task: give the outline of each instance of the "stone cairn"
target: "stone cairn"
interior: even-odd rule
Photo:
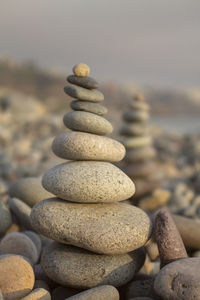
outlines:
[[[145,255],[143,246],[151,236],[151,222],[146,213],[139,208],[120,202],[132,196],[135,191],[135,186],[130,178],[112,163],[121,160],[125,154],[125,148],[121,143],[104,136],[112,132],[112,125],[103,116],[108,110],[100,104],[104,99],[103,94],[97,90],[98,84],[95,80],[89,77],[89,66],[80,63],[73,68],[74,75],[67,76],[68,85],[64,89],[65,93],[74,98],[70,105],[73,111],[66,114],[63,119],[66,127],[72,130],[62,133],[55,138],[52,145],[53,152],[59,157],[69,161],[60,164],[47,171],[43,178],[42,183],[45,189],[56,196],[54,198],[46,199],[38,203],[33,207],[30,218],[33,228],[39,233],[53,240],[44,250],[41,259],[42,268],[49,278],[62,285],[79,289],[88,289],[99,285],[108,284],[117,287],[129,282],[144,263]]]
[[[134,181],[136,188],[135,198],[144,196],[152,191],[160,185],[156,176],[156,165],[154,161],[156,154],[155,150],[152,144],[152,138],[150,134],[150,130],[148,122],[149,118],[149,106],[144,100],[144,96],[138,93],[133,98],[128,111],[123,114],[123,119],[126,123],[121,129],[120,133],[124,138],[123,143],[127,151],[122,170]]]

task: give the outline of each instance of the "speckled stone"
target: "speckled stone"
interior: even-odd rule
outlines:
[[[64,87],[64,89],[65,93],[74,98],[77,99],[84,101],[88,101],[96,103],[101,102],[104,100],[104,95],[98,90],[93,89],[91,90],[87,89],[74,85],[71,84]]]
[[[51,279],[65,286],[65,285],[73,288],[84,289],[95,287],[98,285],[108,285],[119,286],[129,282],[138,271],[144,263],[145,255],[143,249],[139,249],[133,252],[119,255],[101,255],[90,252],[83,249],[65,245],[54,242],[50,246],[45,248],[41,259],[42,268]]]
[[[119,294],[118,290],[114,287],[110,285],[102,285],[82,292],[67,299],[72,300],[103,300],[107,299],[112,300],[119,300]]]
[[[125,155],[125,149],[123,145],[115,140],[107,137],[95,135],[94,134],[79,132],[66,132],[62,133],[55,138],[52,145],[52,149],[55,154],[59,157],[66,159],[73,160],[86,160],[105,161],[116,162],[122,160]]]
[[[127,150],[126,155],[126,161],[129,162],[135,162],[142,161],[146,159],[150,159],[155,157],[156,153],[155,149],[152,147],[139,147],[135,149],[131,149]]]
[[[154,283],[154,287],[155,291],[162,299],[167,300],[194,300],[192,299],[199,300],[200,298],[200,275],[199,271],[200,265],[200,258],[184,258],[186,259],[181,259],[171,263],[167,265],[163,268],[161,270],[156,277]]]
[[[99,86],[98,82],[96,81],[92,78],[87,76],[88,77],[80,77],[75,75],[71,75],[67,77],[67,81],[72,84],[80,86],[84,88],[91,89],[97,89]]]
[[[126,136],[141,136],[148,135],[150,131],[150,129],[146,124],[140,123],[139,124],[135,123],[130,123],[128,124],[124,124],[120,131],[120,134]]]
[[[16,255],[1,255],[0,258],[0,286],[5,300],[19,300],[23,297],[30,293],[33,288],[34,284],[34,275],[33,270],[31,266],[27,260],[20,256]]]
[[[30,219],[31,207],[30,207],[26,204],[20,200],[15,198],[10,198],[9,201],[9,205],[11,210],[16,217],[18,221],[25,229],[32,230],[31,224],[30,223]]]
[[[123,143],[127,150],[128,149],[133,149],[141,147],[146,147],[151,145],[152,143],[152,138],[149,136],[144,136],[140,137],[133,137],[127,138],[123,140]]]
[[[28,295],[22,298],[21,300],[51,300],[51,296],[49,292],[46,290],[42,288],[39,288],[35,289]]]
[[[8,208],[1,202],[0,203],[0,237],[4,235],[7,230],[11,227],[12,223],[12,219],[11,214]]]
[[[96,103],[94,103],[86,101],[72,101],[70,104],[70,105],[73,110],[80,111],[84,111],[96,114],[102,116],[106,114],[107,114],[107,108],[100,104]]]
[[[31,177],[27,178],[24,178],[17,181],[10,186],[9,193],[12,197],[17,198],[21,200],[31,207],[41,200],[52,197],[52,195],[43,188],[41,182],[41,178]]]
[[[87,64],[81,63],[78,64],[73,67],[73,73],[77,76],[81,77],[85,77],[89,75],[90,71],[90,67]]]
[[[13,254],[20,255],[26,258],[28,258],[31,263],[31,264],[35,264],[37,261],[39,257],[37,249],[35,245],[31,239],[29,237],[22,233],[17,232],[15,233],[11,233],[6,235],[0,242],[0,254]]]
[[[137,110],[132,110],[125,112],[123,115],[123,119],[128,122],[144,122],[148,120],[149,118],[149,113],[147,111]]]
[[[85,204],[69,203],[56,198],[52,198],[41,202],[32,208],[31,219],[32,225],[36,231],[59,242],[69,244],[86,249],[94,252],[106,254],[120,254],[132,251],[144,245],[151,235],[151,223],[149,218],[145,212],[136,207],[124,203],[108,204]]]
[[[40,238],[38,234],[32,231],[24,231],[23,234],[27,235],[33,242],[35,245],[37,249],[38,253],[38,258],[40,255],[42,247],[42,243]]]
[[[134,194],[135,190],[134,184],[128,176],[115,166],[108,162],[86,161],[72,161],[74,162],[69,162],[58,165],[47,171],[44,176],[42,182],[45,189],[62,199],[68,200],[73,202],[88,203],[115,202],[125,200],[129,198]]]
[[[68,112],[68,113],[64,115],[63,121],[66,127],[72,130],[93,133],[99,135],[105,135],[110,134],[113,130],[111,123],[104,118],[95,114],[88,112],[78,111],[74,111],[72,112]]]

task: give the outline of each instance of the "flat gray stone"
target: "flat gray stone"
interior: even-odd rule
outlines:
[[[21,200],[31,207],[35,205],[38,202],[45,199],[52,197],[52,195],[43,188],[41,182],[41,178],[34,177],[30,177],[28,178],[24,178],[17,181],[10,186],[9,193],[11,197],[17,198]]]
[[[133,252],[119,255],[99,255],[82,249],[53,242],[52,244],[44,249],[41,260],[42,268],[49,278],[62,285],[80,289],[85,289],[95,287],[98,285],[107,285],[120,286],[130,281],[139,270],[144,263],[145,255],[143,249],[139,249]]]
[[[107,108],[102,105],[97,103],[93,103],[88,101],[72,101],[70,104],[70,105],[73,110],[80,111],[84,111],[93,113],[102,116],[106,114],[107,114]]]
[[[75,160],[88,160],[105,161],[116,162],[122,160],[125,155],[125,149],[123,145],[115,140],[107,137],[95,135],[93,134],[81,132],[66,132],[62,133],[55,138],[52,145],[52,149],[55,155],[64,159]]]
[[[126,149],[134,149],[140,147],[144,147],[151,146],[152,144],[152,137],[150,136],[144,136],[140,137],[132,137],[132,138],[130,137],[123,140],[123,143]]]
[[[12,224],[12,219],[11,214],[8,208],[1,202],[0,203],[0,237],[4,235],[7,230],[9,229]]]
[[[73,161],[58,165],[47,171],[43,177],[42,183],[45,189],[62,199],[74,202],[87,203],[115,202],[125,200],[129,198],[134,194],[135,190],[134,184],[130,178],[118,168],[109,162],[87,161]]]
[[[127,162],[136,162],[145,160],[154,158],[156,156],[156,152],[154,148],[150,146],[151,147],[140,147],[133,149],[131,149],[127,150],[125,158]]]
[[[98,253],[109,254],[118,254],[130,252],[144,245],[151,235],[151,222],[147,214],[139,208],[124,203],[106,204],[80,204],[67,202],[57,198],[53,198],[51,199],[45,200],[33,207],[31,214],[31,221],[32,225],[37,232],[59,242],[69,244]]]
[[[20,200],[15,198],[10,198],[9,201],[9,205],[11,210],[16,217],[18,221],[25,229],[32,230],[32,225],[31,227],[30,221],[31,207],[30,207],[26,204]]]
[[[199,300],[200,298],[200,275],[199,271],[200,267],[200,258],[184,258],[186,259],[181,259],[173,262],[163,267],[156,277],[154,283],[154,287],[155,291],[162,299],[167,300],[194,300],[192,299]]]
[[[64,115],[63,121],[66,127],[67,127],[72,130],[79,131],[81,131],[95,134],[99,135],[103,135],[110,134],[113,130],[113,128],[110,122],[104,118],[95,114],[88,112],[78,111],[74,111],[72,112],[68,112],[68,113]]]
[[[84,77],[82,77],[74,75],[70,75],[67,77],[67,81],[72,84],[80,86],[84,88],[91,89],[97,89],[99,86],[98,82],[96,81],[92,78],[88,76]]]
[[[82,292],[75,295],[67,299],[72,300],[103,300],[107,299],[112,300],[119,300],[119,294],[118,290],[114,287],[110,285],[102,285]]]
[[[148,111],[132,110],[128,111],[123,114],[123,119],[128,122],[144,122],[148,120],[149,119],[149,115]]]
[[[95,89],[90,90],[88,89],[71,84],[64,87],[64,89],[65,93],[72,97],[83,101],[97,102],[102,102],[104,99],[104,95],[99,91]]]
[[[42,243],[40,238],[38,234],[32,231],[24,231],[23,234],[24,234],[30,238],[35,245],[37,249],[38,255],[39,258],[41,251],[42,247]]]

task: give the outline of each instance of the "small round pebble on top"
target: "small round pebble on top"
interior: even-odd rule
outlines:
[[[76,76],[81,77],[85,77],[89,75],[90,71],[90,70],[89,66],[83,63],[80,63],[78,64],[73,67],[73,71]]]

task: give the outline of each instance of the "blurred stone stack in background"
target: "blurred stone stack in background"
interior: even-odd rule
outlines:
[[[126,149],[127,150],[122,169],[134,182],[136,186],[136,193],[133,199],[141,197],[150,193],[159,186],[159,182],[158,177],[159,173],[156,166],[155,162],[154,162],[156,154],[155,148],[154,148],[151,134],[151,130],[148,122],[149,118],[149,105],[145,102],[142,94],[136,94],[133,98],[128,110],[123,115],[123,119],[125,123],[121,129],[120,133],[123,137],[123,143]]]

